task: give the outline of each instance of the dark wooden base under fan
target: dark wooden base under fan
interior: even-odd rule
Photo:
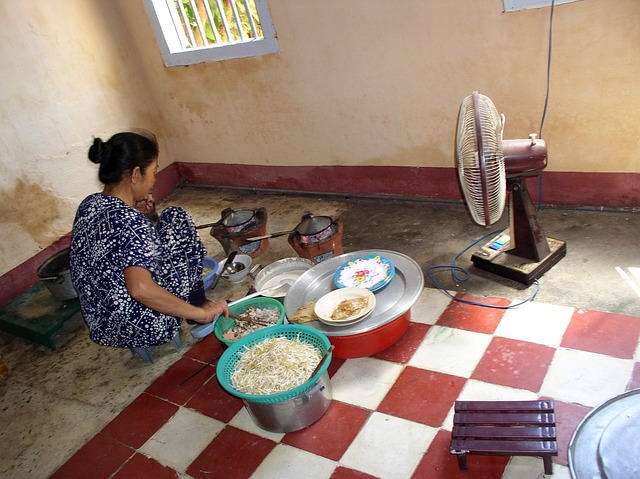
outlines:
[[[524,258],[513,254],[513,249],[510,244],[509,228],[492,239],[472,255],[472,261],[475,267],[492,273],[530,286],[534,281],[539,278],[566,255],[566,242],[548,237],[546,238],[550,252],[539,261]]]

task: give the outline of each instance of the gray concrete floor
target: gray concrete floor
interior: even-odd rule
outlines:
[[[132,358],[128,351],[101,347],[92,343],[79,316],[60,339],[60,348],[54,351],[0,332],[0,359],[9,367],[11,375],[0,384],[0,444],[0,478],[45,478],[52,473],[181,356],[169,346],[158,348],[153,366],[145,366],[139,358]],[[220,212],[227,207],[238,209],[265,207],[269,213],[268,232],[294,229],[304,212],[340,218],[344,221],[343,247],[348,252],[369,249],[393,250],[410,256],[426,271],[431,265],[448,265],[463,248],[489,231],[472,223],[462,203],[275,193],[232,189],[184,188],[177,190],[158,207],[181,205],[192,214],[197,224],[210,223],[220,218]],[[568,255],[540,279],[540,289],[535,300],[551,304],[598,310],[640,317],[640,213],[542,209],[540,218],[547,235],[566,241]],[[457,264],[470,270],[471,279],[464,283],[455,282],[447,271],[436,276],[449,291],[466,293],[479,297],[494,296],[516,300],[527,299],[536,289],[477,270],[470,265],[471,250],[461,256]],[[282,258],[296,256],[286,236],[270,239],[270,247],[254,261],[265,265]],[[251,277],[236,286],[223,281],[208,297],[234,299],[243,296],[251,285]],[[200,234],[212,258],[224,259],[223,247],[203,229]],[[183,332],[183,341],[188,348],[195,340]],[[508,225],[505,218],[495,228]],[[428,278],[425,287],[435,287]]]
[[[449,265],[457,254],[475,240],[494,230],[508,227],[508,215],[506,211],[498,224],[489,229],[474,225],[461,202],[440,202],[385,198],[371,198],[290,194],[248,191],[186,188],[175,192],[169,202],[186,205],[193,201],[208,203],[211,209],[204,217],[200,211],[193,211],[197,224],[203,224],[219,219],[222,204],[236,209],[266,207],[269,214],[268,232],[293,229],[303,213],[310,212],[317,215],[339,216],[344,222],[343,246],[346,252],[368,249],[384,249],[397,251],[412,257],[426,273],[431,266]],[[552,304],[598,310],[640,317],[640,213],[543,208],[538,215],[547,235],[567,242],[567,256],[540,278],[540,288],[535,300]],[[471,262],[472,247],[455,263],[467,269],[472,277],[465,283],[456,282],[447,271],[436,273],[436,278],[447,290],[481,296],[496,296],[516,300],[528,299],[535,290],[535,285],[528,286],[474,268]],[[284,237],[270,239],[270,248],[289,256],[296,256]],[[266,252],[258,261],[280,259]],[[426,287],[436,287],[427,277]]]

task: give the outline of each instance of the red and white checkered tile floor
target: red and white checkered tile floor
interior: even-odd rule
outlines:
[[[595,406],[627,390],[640,387],[639,350],[640,318],[532,302],[514,309],[491,309],[452,301],[438,290],[426,289],[412,309],[412,324],[398,343],[373,357],[346,360],[334,359],[329,369],[334,399],[325,415],[316,423],[301,431],[279,435],[261,430],[252,423],[240,400],[221,390],[211,366],[179,388],[179,383],[223,350],[213,334],[199,342],[51,476],[56,479],[89,478],[127,478],[322,479],[406,478],[531,479],[544,477],[541,458],[469,456],[469,471],[461,473],[449,449],[453,405],[456,400],[523,400],[547,398],[555,399],[559,454],[554,460],[554,479],[568,479],[567,450],[569,439],[581,419]],[[509,300],[494,298],[473,298],[460,296],[497,305],[509,305]]]

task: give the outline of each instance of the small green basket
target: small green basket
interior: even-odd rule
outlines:
[[[282,303],[274,298],[264,297],[257,297],[242,301],[234,305],[229,308],[230,312],[237,315],[243,315],[249,308],[270,309],[279,311],[280,316],[275,325],[282,325],[286,316],[286,312]],[[236,320],[232,318],[227,318],[220,316],[216,321],[214,328],[214,333],[219,340],[226,345],[229,346],[237,342],[237,340],[230,340],[223,337],[224,333],[236,325]]]
[[[288,391],[269,395],[251,395],[240,392],[233,387],[231,380],[231,376],[242,352],[254,345],[270,338],[283,336],[289,339],[297,339],[316,346],[323,357],[331,345],[329,339],[321,332],[311,327],[287,324],[269,327],[252,333],[240,339],[227,349],[219,359],[216,371],[217,377],[223,389],[235,396],[254,403],[271,404],[277,403],[291,399],[302,394],[315,384],[326,371],[330,364],[332,354],[330,353],[326,361],[317,373],[304,383]]]

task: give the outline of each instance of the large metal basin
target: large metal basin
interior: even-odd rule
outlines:
[[[630,479],[640,477],[640,460],[637,453],[640,443],[638,432],[640,428],[640,389],[634,389],[623,393],[606,401],[589,412],[582,420],[571,437],[568,448],[568,465],[570,473],[572,479],[615,479],[619,478]]]
[[[414,260],[404,254],[386,250],[363,250],[345,254],[332,258],[314,266],[299,277],[289,290],[284,301],[287,316],[292,316],[298,308],[311,301],[316,301],[326,294],[338,288],[334,285],[333,279],[336,271],[347,261],[365,255],[380,255],[389,259],[395,265],[395,275],[387,285],[374,293],[376,297],[376,306],[372,313],[364,320],[349,326],[334,327],[315,320],[305,324],[324,333],[336,347],[334,354],[338,357],[345,358],[365,356],[376,353],[380,346],[374,348],[374,344],[389,346],[387,335],[390,330],[404,333],[410,316],[410,309],[418,299],[424,288],[424,276],[420,267]],[[401,330],[390,323],[396,321],[404,326]],[[372,350],[363,349],[363,344],[372,343]],[[350,347],[349,338],[353,338],[353,351],[349,351]],[[394,343],[397,338],[391,338]]]

